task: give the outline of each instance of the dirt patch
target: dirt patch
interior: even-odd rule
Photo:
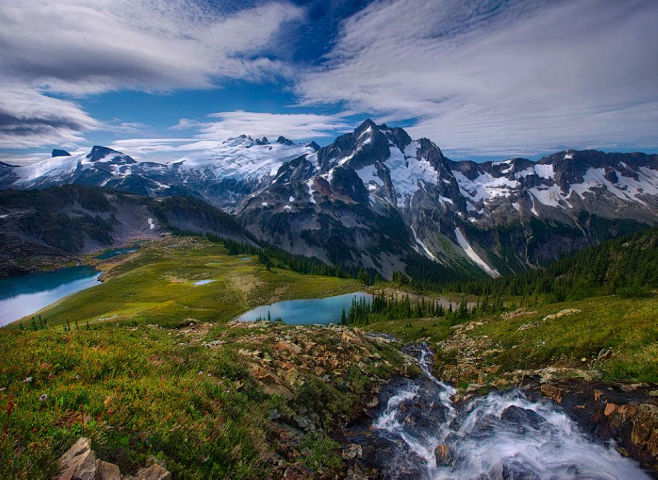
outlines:
[[[247,298],[252,291],[263,285],[262,281],[253,275],[249,274],[232,274],[227,277],[228,282],[232,289],[240,293],[244,297],[242,298]]]

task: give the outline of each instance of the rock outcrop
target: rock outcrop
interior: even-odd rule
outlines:
[[[98,459],[91,447],[91,440],[82,436],[76,443],[72,446],[60,457],[59,461],[61,468],[60,473],[56,480],[171,480],[171,473],[162,466],[156,463],[146,468],[139,470],[135,476],[129,475],[122,475],[118,466],[114,464]]]

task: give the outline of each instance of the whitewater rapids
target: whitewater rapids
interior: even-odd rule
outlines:
[[[421,344],[406,349],[417,361],[425,374],[416,379],[400,379],[382,390],[384,400],[366,438],[379,457],[376,461],[384,478],[393,480],[412,479],[436,480],[445,479],[605,479],[630,480],[651,478],[631,460],[623,457],[610,445],[597,443],[582,432],[560,407],[547,400],[530,401],[519,388],[504,392],[496,392],[474,399],[457,409],[453,403],[454,388],[436,379],[431,372],[433,354],[426,345]]]

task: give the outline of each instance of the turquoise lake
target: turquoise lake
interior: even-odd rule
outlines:
[[[64,297],[99,284],[99,277],[101,273],[90,267],[82,267],[69,268],[48,272],[30,274],[0,279],[0,327],[34,313]]]
[[[348,314],[353,299],[370,298],[372,296],[364,292],[357,292],[337,296],[312,299],[304,299],[284,301],[258,307],[239,316],[236,320],[241,321],[255,321],[268,318],[268,312],[271,319],[280,318],[287,324],[300,325],[340,323],[343,308]]]

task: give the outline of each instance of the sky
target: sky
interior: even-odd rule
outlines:
[[[239,134],[276,139],[280,134],[298,142],[314,140],[324,146],[366,118],[406,129],[413,138],[429,137],[452,159],[499,159],[520,156],[534,158],[566,148],[658,152],[658,0],[466,0],[311,0],[305,1],[207,0],[0,0],[0,160],[21,166],[48,157],[53,147],[81,153],[96,144],[107,145],[141,160],[169,161]]]

